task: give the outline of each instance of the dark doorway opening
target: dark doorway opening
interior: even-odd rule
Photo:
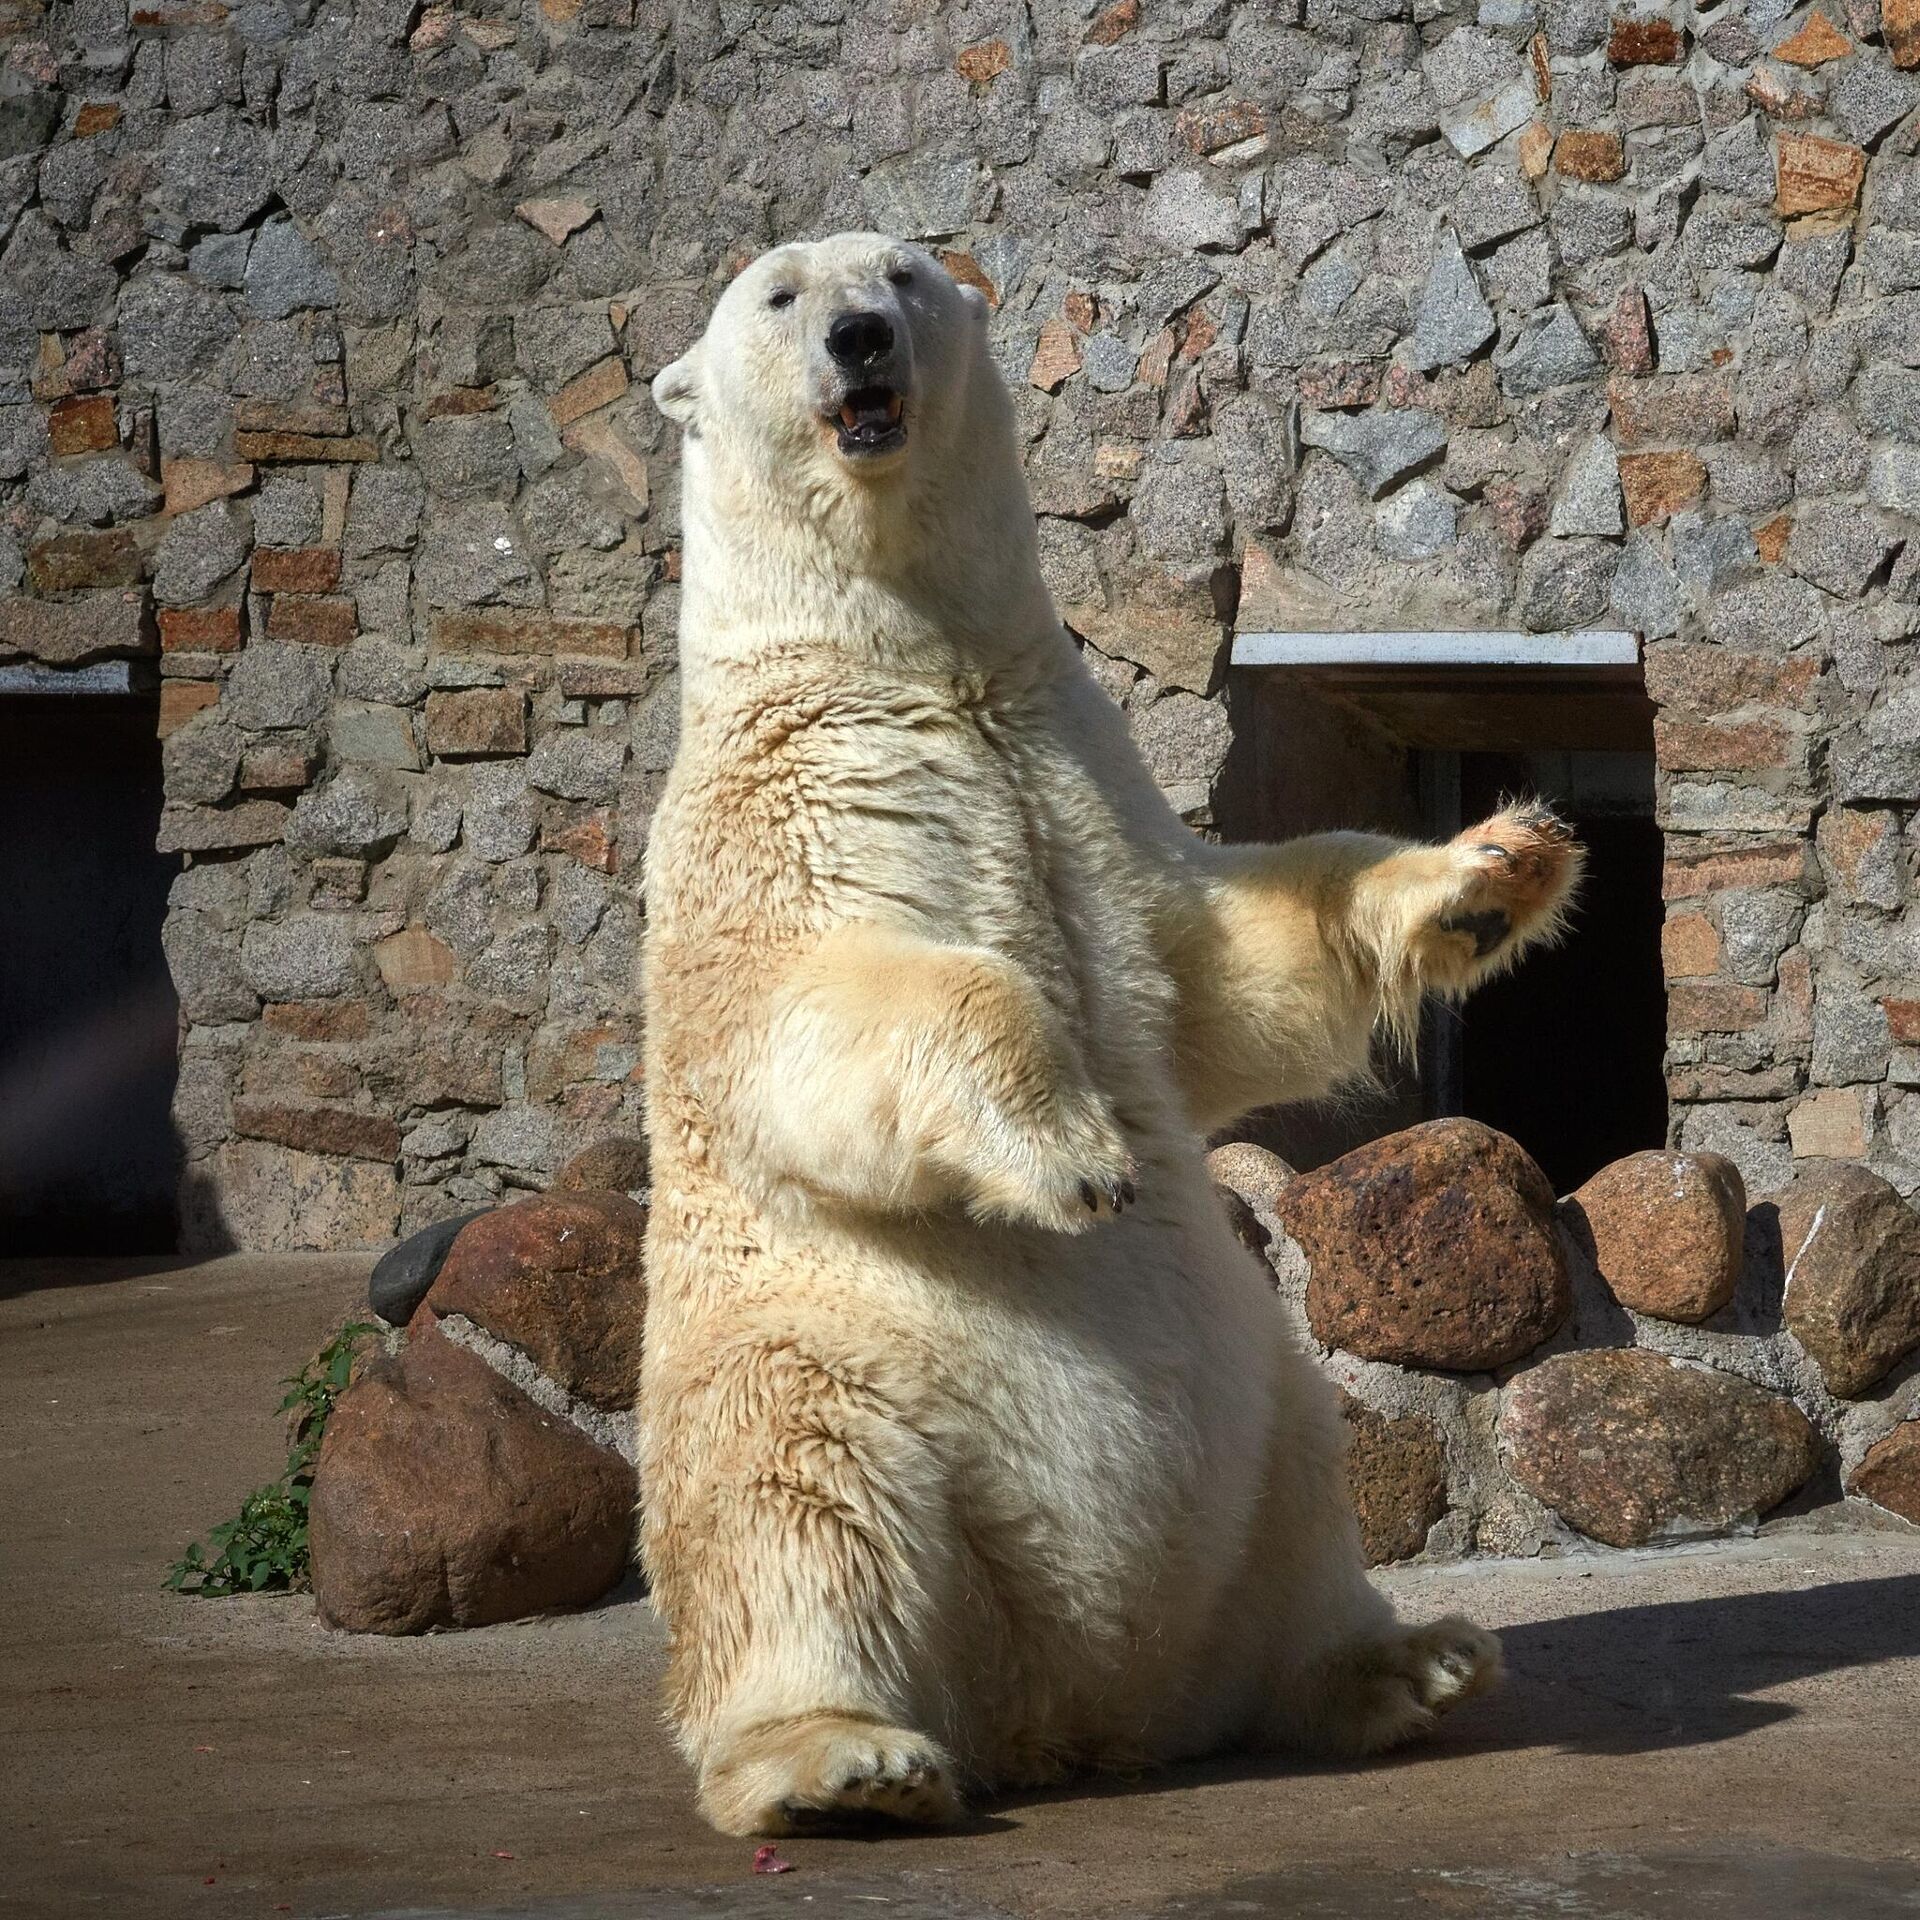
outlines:
[[[1568,1193],[1613,1159],[1666,1142],[1665,985],[1660,959],[1662,837],[1654,820],[1652,755],[1614,753],[1460,754],[1460,816],[1466,824],[1488,815],[1508,794],[1537,792],[1567,818],[1587,851],[1586,875],[1567,937],[1556,947],[1533,953],[1511,973],[1482,987],[1450,1021],[1454,1102],[1449,1107],[1509,1133],[1529,1150],[1560,1194]]]
[[[154,702],[137,696],[0,696],[0,898],[7,906],[0,946],[0,1255],[149,1253],[174,1249],[179,1155],[169,1109],[177,1075],[177,1004],[160,943],[168,891],[177,861],[154,851],[162,794]]]

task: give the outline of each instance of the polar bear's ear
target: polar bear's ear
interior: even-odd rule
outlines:
[[[669,365],[656,375],[651,385],[652,398],[663,414],[684,428],[692,429],[697,418],[699,394],[698,371],[690,352]]]
[[[988,316],[989,306],[986,296],[980,288],[971,284],[959,283],[959,291],[963,305],[967,307],[976,321],[984,322]]]

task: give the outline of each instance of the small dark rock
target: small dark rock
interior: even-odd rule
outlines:
[[[372,1311],[391,1326],[406,1326],[434,1283],[458,1235],[467,1224],[489,1210],[481,1209],[438,1222],[418,1231],[399,1242],[377,1262],[369,1279],[368,1298]]]

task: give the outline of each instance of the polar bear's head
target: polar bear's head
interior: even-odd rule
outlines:
[[[688,465],[716,459],[807,493],[886,484],[950,443],[964,416],[967,391],[985,370],[985,301],[975,288],[958,285],[932,256],[916,247],[875,234],[858,233],[779,247],[746,267],[723,294],[700,341],[655,378],[651,390],[663,413],[683,426],[695,448]]]

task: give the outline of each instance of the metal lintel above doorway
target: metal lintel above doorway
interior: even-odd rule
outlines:
[[[1363,632],[1242,632],[1235,636],[1230,659],[1235,668],[1284,671],[1367,718],[1406,747],[1471,751],[1650,751],[1653,707],[1644,692],[1639,637],[1620,629],[1556,632],[1411,630]]]

